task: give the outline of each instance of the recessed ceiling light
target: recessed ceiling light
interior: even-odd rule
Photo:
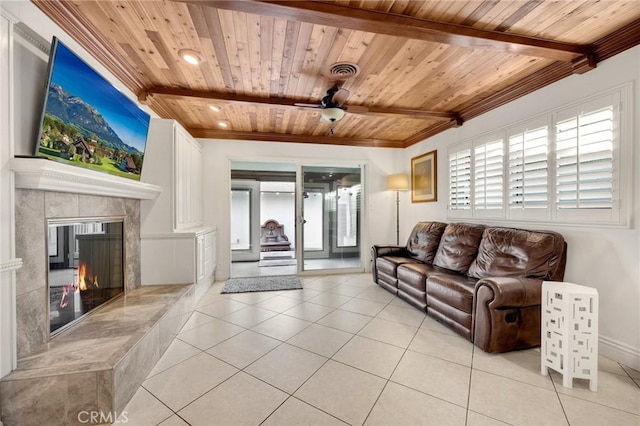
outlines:
[[[221,106],[217,104],[210,104],[209,107],[212,111],[216,112],[220,112],[223,109],[222,106]]]
[[[178,55],[186,62],[193,65],[197,65],[203,61],[204,59],[202,55],[198,52],[194,50],[190,49],[182,49],[178,51]]]
[[[218,126],[224,128],[228,128],[230,126],[230,122],[225,120],[218,121]]]

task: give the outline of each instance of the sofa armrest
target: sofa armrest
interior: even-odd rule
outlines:
[[[383,256],[408,256],[408,252],[406,246],[394,245],[372,245],[372,257],[375,261],[375,258]]]
[[[542,280],[538,279],[519,277],[493,277],[479,280],[475,287],[473,310],[473,342],[487,352],[501,352],[532,347],[540,345],[540,333],[542,285]]]
[[[486,302],[494,309],[498,309],[506,307],[520,307],[540,305],[542,292],[541,290],[542,280],[538,279],[521,277],[492,277],[482,279],[478,281],[475,288],[476,300]],[[491,293],[483,292],[483,299],[478,299],[479,291],[483,286],[489,288]]]

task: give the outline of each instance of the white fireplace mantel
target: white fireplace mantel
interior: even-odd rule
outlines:
[[[157,197],[163,191],[160,186],[155,185],[70,165],[60,163],[43,158],[33,157],[29,158],[11,158],[11,168],[15,174],[15,188],[32,189],[47,191],[64,192],[95,195],[149,200]]]

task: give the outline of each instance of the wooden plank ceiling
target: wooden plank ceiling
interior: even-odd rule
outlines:
[[[282,1],[112,0],[34,1],[37,5],[162,117],[178,119],[195,137],[258,140],[404,148],[571,74],[587,72],[603,60],[640,43],[640,8],[637,1],[566,0],[562,1],[530,0],[411,1],[405,0]],[[343,120],[333,123],[320,120],[320,109],[298,107],[296,103],[318,104],[334,84],[350,91]],[[358,65],[359,74],[341,82],[328,75],[331,64],[346,61]],[[186,64],[177,53],[182,49],[192,49],[201,55],[203,61],[197,65]],[[211,103],[223,107],[220,112],[210,110]],[[228,128],[220,127],[221,120],[227,122]]]

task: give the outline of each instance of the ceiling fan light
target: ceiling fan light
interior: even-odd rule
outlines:
[[[340,120],[344,117],[345,113],[345,111],[340,108],[334,107],[332,108],[328,108],[322,109],[321,114],[322,118],[327,121],[332,122],[336,122]]]
[[[197,65],[203,61],[204,59],[202,55],[194,50],[190,49],[182,49],[178,51],[178,55],[186,62],[192,65]]]

